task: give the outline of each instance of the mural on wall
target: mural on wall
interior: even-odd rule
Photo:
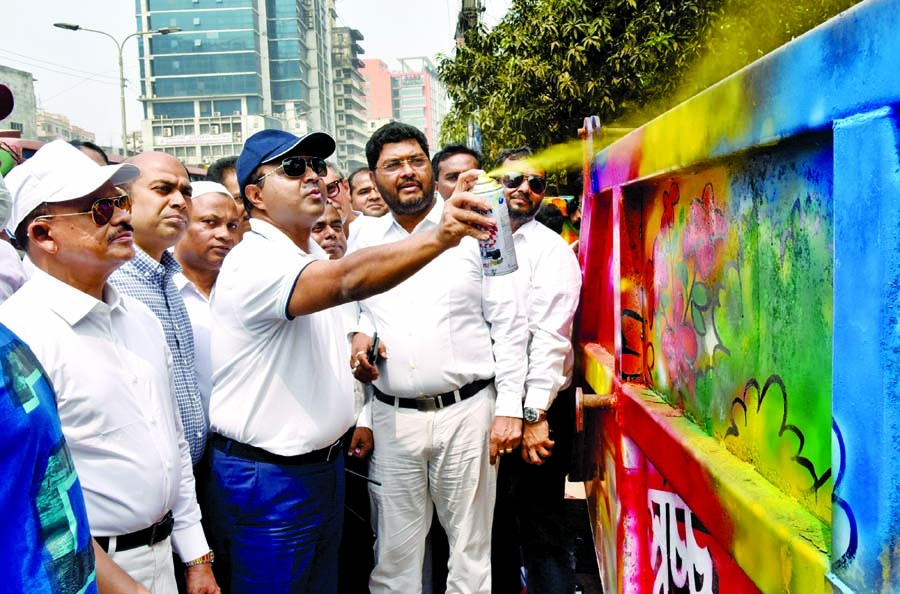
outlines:
[[[622,211],[622,378],[650,386],[781,489],[797,498],[821,521],[831,521],[831,283],[832,273],[831,152],[826,138],[813,138],[802,144],[746,157],[728,167],[716,167],[683,176],[647,183],[626,189]]]

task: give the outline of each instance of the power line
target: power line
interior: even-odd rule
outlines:
[[[16,56],[22,61],[28,61],[41,63],[62,68],[68,71],[91,75],[101,76],[118,80],[115,74],[108,74],[92,72],[79,69],[70,66],[24,54],[22,54],[6,49],[0,49],[0,53],[13,54],[11,55]]]
[[[93,80],[100,77],[108,77],[111,76],[103,73],[69,72],[52,68],[38,64],[34,64],[18,58],[12,58],[6,57],[5,59],[31,69],[50,72],[61,75],[74,77],[86,80]],[[96,80],[96,83],[113,86],[117,86],[118,82],[107,80]],[[84,79],[85,73],[91,75],[86,79]]]

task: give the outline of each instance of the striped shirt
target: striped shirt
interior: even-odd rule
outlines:
[[[200,394],[195,368],[193,335],[190,320],[182,297],[173,281],[173,276],[182,271],[180,266],[169,251],[163,252],[161,262],[156,262],[135,244],[135,256],[112,274],[109,281],[116,289],[144,303],[156,316],[162,324],[166,340],[174,361],[175,396],[194,466],[200,461],[205,448],[209,425]]]

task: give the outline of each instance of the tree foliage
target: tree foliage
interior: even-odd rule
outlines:
[[[658,112],[746,64],[854,3],[854,0],[816,0],[795,5],[748,0],[514,0],[506,17],[491,30],[477,29],[467,33],[464,46],[457,49],[456,56],[439,60],[439,73],[454,104],[442,127],[443,140],[465,140],[468,122],[473,119],[480,125],[485,153],[493,156],[501,147],[528,144],[538,148],[572,138],[586,115],[599,115],[604,122],[648,117],[647,106]]]

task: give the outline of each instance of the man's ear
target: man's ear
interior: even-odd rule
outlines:
[[[254,210],[258,210],[265,211],[266,209],[262,199],[262,190],[257,185],[252,184],[245,186],[244,195],[251,204]]]
[[[28,230],[30,250],[40,250],[48,254],[57,254],[60,245],[56,242],[50,222],[45,219],[36,219],[29,224]]]

